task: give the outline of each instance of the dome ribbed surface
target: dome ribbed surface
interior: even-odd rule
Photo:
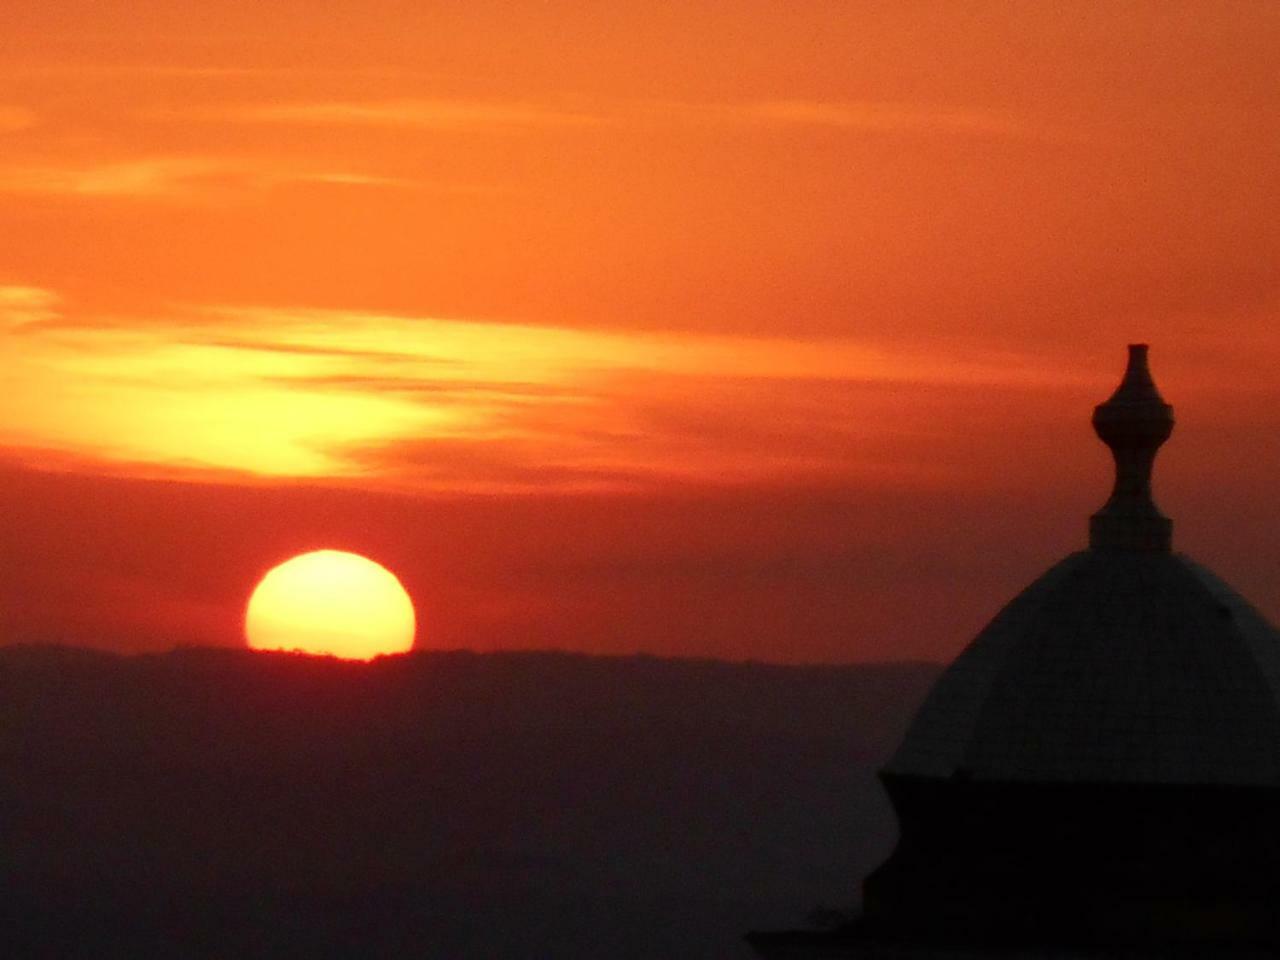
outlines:
[[[1207,570],[1184,556],[1156,551],[1090,550],[1068,555],[1010,602],[962,653],[934,686],[886,771],[895,774],[997,781],[1280,785],[1280,634],[1247,602]]]

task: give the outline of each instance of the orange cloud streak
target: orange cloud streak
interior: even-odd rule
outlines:
[[[150,464],[157,468],[228,470],[263,476],[361,478],[368,483],[464,490],[506,485],[542,487],[652,484],[666,477],[736,482],[785,472],[838,472],[859,468],[842,443],[883,433],[865,409],[821,410],[834,385],[883,385],[892,391],[924,386],[1023,388],[1071,379],[1025,365],[897,353],[847,341],[803,341],[738,336],[609,332],[329,310],[225,307],[181,310],[151,322],[63,315],[57,295],[32,287],[0,287],[0,313],[12,362],[0,443],[115,463]],[[761,430],[778,437],[793,429],[784,451],[744,449],[739,437],[762,437]],[[707,431],[706,415],[728,407],[741,424]],[[493,477],[474,475],[477,455],[492,463]],[[802,407],[785,416],[777,404],[789,393]],[[389,451],[414,450],[412,459]]]

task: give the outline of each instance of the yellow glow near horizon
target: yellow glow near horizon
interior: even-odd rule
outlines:
[[[397,578],[384,567],[358,554],[333,550],[321,550],[296,556],[272,569],[257,585],[246,612],[246,637],[249,648],[261,650],[287,650],[352,659],[368,660],[376,656],[407,652],[413,648],[416,625],[413,603]]]
[[[55,291],[0,284],[0,341],[6,389],[0,397],[0,445],[29,450],[36,465],[56,464],[58,455],[141,470],[228,471],[266,478],[323,478],[420,489],[451,490],[642,483],[662,472],[720,480],[774,469],[767,451],[746,458],[724,436],[694,434],[674,462],[654,434],[655,411],[706,412],[732,401],[742,422],[778,415],[768,383],[799,385],[848,380],[955,384],[1046,383],[1065,376],[1022,359],[1014,363],[887,351],[869,343],[708,334],[582,329],[342,310],[215,306],[174,308],[173,315],[147,320],[68,314]]]

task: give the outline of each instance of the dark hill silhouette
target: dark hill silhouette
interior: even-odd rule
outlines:
[[[359,664],[310,657],[205,649],[127,657],[58,647],[0,649],[0,915],[10,948],[25,956],[589,958],[744,956],[738,937],[749,928],[798,922],[814,906],[856,896],[858,879],[887,853],[894,826],[873,772],[891,750],[937,669],[926,665],[811,667],[549,654],[422,653]]]

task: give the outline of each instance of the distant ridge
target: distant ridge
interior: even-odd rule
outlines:
[[[370,663],[412,662],[421,659],[478,659],[507,660],[560,659],[568,661],[665,663],[670,664],[696,664],[803,671],[925,670],[938,671],[942,665],[931,661],[894,660],[847,663],[837,662],[793,663],[761,660],[752,658],[733,659],[699,656],[670,656],[641,652],[617,654],[557,649],[518,649],[483,651],[464,648],[416,650],[378,657]],[[0,661],[11,659],[130,660],[186,657],[215,660],[221,658],[307,660],[359,668],[363,662],[297,651],[268,651],[229,646],[176,645],[167,650],[157,651],[125,652],[53,641],[0,644]]]
[[[740,957],[739,931],[764,919],[793,923],[818,904],[844,906],[856,896],[856,878],[888,850],[893,825],[873,778],[939,668],[923,664],[806,666],[558,653],[421,652],[359,664],[301,655],[199,648],[127,656],[68,647],[0,647],[0,914],[21,942],[71,955],[275,956],[302,951],[308,956],[389,955],[591,958],[610,956]]]

